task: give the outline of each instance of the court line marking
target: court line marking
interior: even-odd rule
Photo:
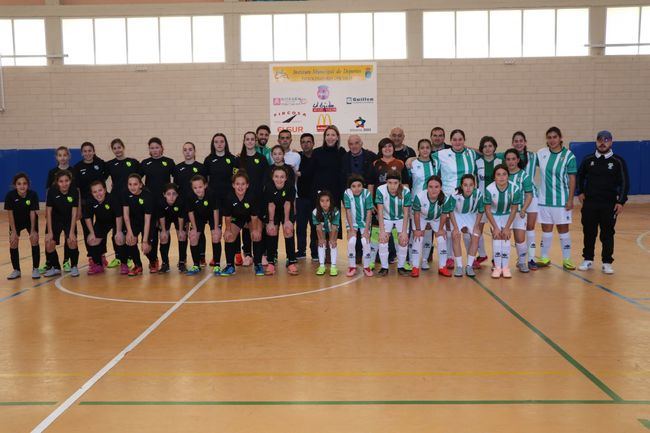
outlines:
[[[592,285],[605,292],[615,296],[620,299],[625,301],[646,312],[650,312],[650,306],[644,304],[638,301],[633,298],[628,297],[622,294],[590,280],[573,271],[569,271],[558,265],[551,263],[552,266],[581,280]]]
[[[49,278],[44,281],[42,281],[32,286],[27,288],[21,289],[18,291],[6,296],[2,298],[0,298],[0,303],[16,297],[32,289],[40,287],[50,283],[54,281],[56,279],[52,278]],[[44,278],[46,277],[41,277]]]
[[[639,248],[645,251],[646,252],[650,253],[650,249],[647,248],[643,243],[643,239],[644,237],[650,234],[650,231],[645,231],[647,232],[642,233],[636,238],[636,242]]]
[[[603,382],[575,359],[558,344],[527,320],[513,308],[504,300],[491,290],[477,278],[471,278],[477,284],[487,293],[512,315],[516,318],[523,324],[537,335],[552,348],[586,377],[603,392],[609,396],[614,401],[622,401],[623,399]]]
[[[142,341],[154,331],[169,317],[178,309],[208,281],[214,274],[209,274],[200,281],[144,331],[130,343],[94,375],[88,380],[84,384],[43,420],[32,430],[32,433],[40,433],[44,431],[89,390],[130,352],[136,348]],[[66,277],[61,276],[57,281]]]
[[[261,297],[235,299],[217,300],[195,301],[188,301],[184,304],[218,304],[263,301],[288,298],[323,292],[335,289],[352,283],[363,277],[363,273],[353,278],[341,283],[330,286],[307,291],[286,294]],[[72,291],[61,284],[62,277],[55,282],[56,287],[61,291],[67,294],[95,300],[126,303],[149,304],[174,304],[176,301],[161,301],[139,300],[132,300],[120,298],[112,298],[90,295]]]
[[[36,402],[38,401],[30,402],[17,402],[19,401],[13,402],[0,402],[0,407],[5,406],[50,406],[55,405],[58,403],[56,402]]]

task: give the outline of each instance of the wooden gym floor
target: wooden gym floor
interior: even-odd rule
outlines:
[[[301,276],[289,278],[282,268],[276,277],[253,277],[251,268],[239,268],[235,277],[163,275],[146,275],[133,279],[118,276],[114,270],[100,276],[31,281],[29,275],[12,282],[3,279],[9,272],[6,215],[1,219],[0,299],[0,432],[44,431],[53,432],[373,432],[555,432],[650,432],[650,222],[650,205],[629,204],[619,222],[614,276],[604,276],[599,269],[585,273],[564,271],[557,266],[504,280],[491,280],[486,265],[476,279],[443,279],[430,270],[417,279],[398,277],[393,270],[389,278],[316,277],[313,263],[301,262]],[[579,264],[582,238],[577,210],[573,227],[573,260]],[[31,267],[27,242],[21,242],[23,272]],[[345,243],[339,243],[339,269],[346,270]],[[559,264],[559,241],[555,236],[552,257]]]

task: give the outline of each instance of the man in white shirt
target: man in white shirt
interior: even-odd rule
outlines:
[[[294,151],[291,149],[292,135],[290,131],[285,129],[279,132],[278,139],[278,144],[283,148],[285,152],[284,159],[285,164],[291,166],[296,176],[296,180],[300,175],[299,169],[301,158],[299,153]]]

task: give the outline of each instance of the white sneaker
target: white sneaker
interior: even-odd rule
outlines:
[[[33,268],[32,275],[32,279],[40,279],[41,277],[40,273],[38,268]]]
[[[587,271],[593,268],[593,261],[591,260],[584,260],[578,268],[578,270],[583,271]]]
[[[612,264],[608,263],[604,263],[602,266],[602,272],[609,275],[614,274],[614,271],[612,267]]]
[[[44,277],[48,278],[61,275],[61,269],[51,268],[45,272]]]
[[[13,280],[21,277],[21,272],[18,270],[14,270],[7,276],[7,280]]]
[[[429,270],[430,268],[430,266],[428,262],[429,261],[423,260],[421,264],[421,268],[419,269],[425,270]]]

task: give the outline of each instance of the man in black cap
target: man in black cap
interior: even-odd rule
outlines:
[[[577,190],[579,194],[579,198],[583,204],[581,221],[583,226],[584,245],[583,252],[584,262],[577,268],[583,272],[593,268],[595,241],[600,226],[600,239],[602,243],[602,272],[609,275],[614,273],[612,266],[613,261],[614,239],[616,219],[621,213],[626,202],[629,189],[629,179],[625,161],[619,156],[614,154],[612,150],[612,134],[608,131],[602,131],[597,134],[596,149],[595,153],[586,157],[581,163],[577,176]]]

